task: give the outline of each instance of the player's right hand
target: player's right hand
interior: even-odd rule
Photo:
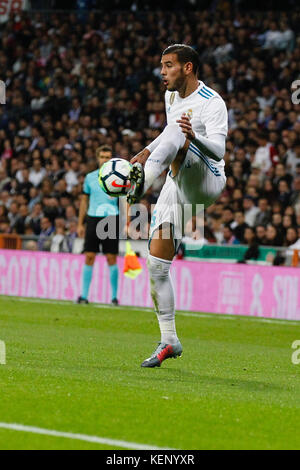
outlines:
[[[192,125],[188,116],[184,113],[183,112],[180,119],[176,121],[179,125],[180,126],[182,131],[185,135],[186,139],[193,141],[195,137],[195,134],[192,128]]]
[[[141,163],[144,166],[150,154],[150,152],[147,148],[144,149],[136,155],[130,160],[130,163],[133,164],[137,162]]]
[[[85,229],[83,225],[79,224],[77,228],[77,233],[79,238],[84,238],[85,233]]]

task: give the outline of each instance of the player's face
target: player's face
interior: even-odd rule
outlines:
[[[168,91],[177,91],[181,89],[184,85],[186,80],[186,76],[184,72],[184,65],[180,64],[177,57],[177,54],[170,53],[162,56],[161,63],[161,75],[164,83]]]
[[[98,157],[99,167],[101,167],[105,162],[109,161],[112,157],[112,153],[108,151],[104,151],[100,152]]]

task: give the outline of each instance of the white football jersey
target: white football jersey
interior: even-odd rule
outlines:
[[[227,135],[228,127],[228,120],[227,109],[224,101],[216,91],[207,86],[201,81],[199,81],[199,86],[195,91],[185,98],[181,98],[176,90],[172,92],[167,90],[165,94],[165,103],[167,119],[167,124],[174,124],[181,116],[184,112],[190,118],[192,126],[194,132],[208,138],[214,134],[218,134]],[[223,168],[225,163],[223,159],[219,162],[212,159],[208,158],[216,167]]]

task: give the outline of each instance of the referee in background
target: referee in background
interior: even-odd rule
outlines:
[[[112,150],[110,146],[106,145],[102,145],[96,149],[96,157],[98,162],[99,168],[96,170],[87,174],[84,181],[83,192],[80,202],[79,215],[77,231],[79,237],[83,238],[85,233],[84,251],[85,255],[85,263],[82,273],[81,294],[76,303],[87,304],[89,290],[92,279],[93,267],[96,255],[100,250],[101,243],[103,253],[106,257],[109,268],[111,289],[111,301],[113,305],[118,305],[117,295],[118,287],[118,278],[119,276],[117,262],[118,247],[119,243],[118,236],[114,239],[107,238],[102,240],[99,239],[96,232],[98,222],[104,218],[109,216],[115,218],[116,228],[116,233],[118,233],[118,217],[119,213],[118,198],[111,197],[104,192],[101,188],[98,181],[99,169],[105,162],[112,158]],[[84,227],[85,219],[87,217],[86,232]]]

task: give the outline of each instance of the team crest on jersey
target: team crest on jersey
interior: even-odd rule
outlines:
[[[193,114],[193,113],[192,109],[189,109],[186,114],[190,120],[191,118],[192,120]]]
[[[175,97],[175,93],[173,92],[172,91],[170,98],[170,105],[172,105],[174,101]]]

